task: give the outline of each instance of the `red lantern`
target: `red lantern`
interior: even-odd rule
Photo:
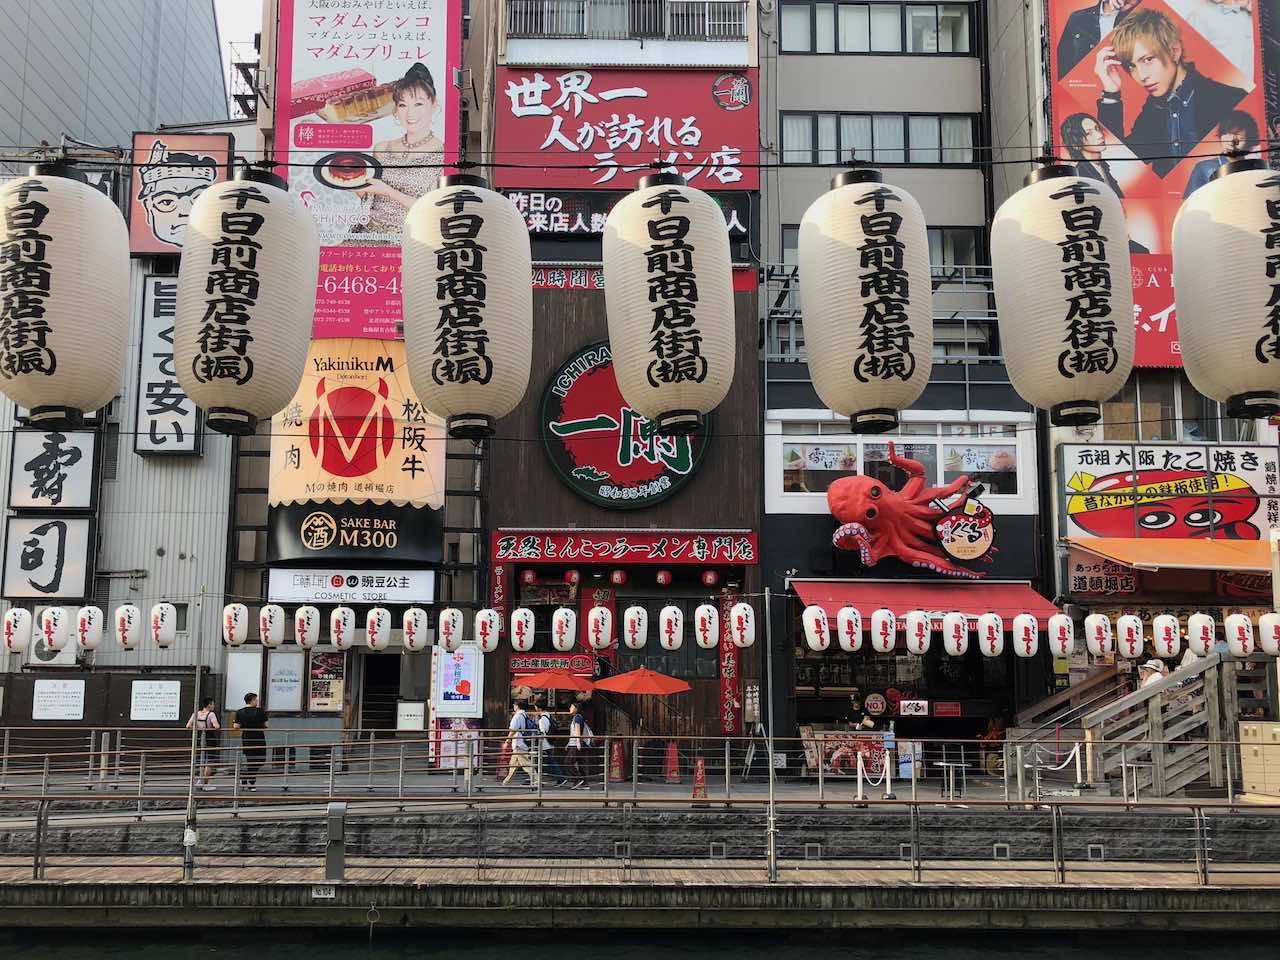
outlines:
[[[718,573],[714,570],[705,570],[701,576],[701,581],[704,586],[713,587],[717,585],[718,581]]]
[[[668,570],[663,569],[656,572],[656,583],[660,586],[667,586],[671,584],[672,580],[672,573]]]
[[[536,571],[529,569],[521,571],[520,578],[521,584],[527,586],[535,586],[537,583],[537,576]]]
[[[626,572],[620,569],[616,569],[610,572],[610,583],[615,586],[620,586],[625,585],[627,578]]]
[[[581,577],[580,571],[576,569],[568,569],[564,575],[564,582],[569,585],[576,585],[580,583]]]

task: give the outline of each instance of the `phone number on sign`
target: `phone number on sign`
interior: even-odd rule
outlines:
[[[400,276],[393,276],[382,279],[375,276],[348,276],[342,277],[326,276],[322,282],[321,288],[325,294],[354,294],[358,295],[384,293],[398,296],[401,291]]]

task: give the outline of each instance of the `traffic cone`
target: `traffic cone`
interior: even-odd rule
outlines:
[[[681,783],[681,778],[677,744],[673,741],[668,744],[664,769],[665,781],[670,784]]]
[[[610,769],[610,779],[614,782],[621,782],[627,779],[626,772],[626,757],[624,744],[620,740],[615,740],[612,745]]]
[[[702,757],[698,757],[695,762],[692,793],[691,798],[696,800],[700,799],[704,800],[708,799],[708,792],[706,778],[705,762]]]

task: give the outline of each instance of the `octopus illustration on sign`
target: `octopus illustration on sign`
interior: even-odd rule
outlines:
[[[893,490],[880,478],[862,475],[841,478],[830,485],[827,494],[829,510],[840,523],[831,540],[838,549],[859,551],[864,566],[873,566],[887,556],[911,565],[947,576],[978,579],[985,574],[959,566],[954,561],[990,560],[995,534],[992,512],[971,495],[972,487],[966,474],[942,487],[926,487],[924,467],[920,462],[897,456],[894,444],[889,442],[888,464],[905,472],[908,479],[900,490]]]

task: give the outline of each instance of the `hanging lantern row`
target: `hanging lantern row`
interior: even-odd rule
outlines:
[[[921,657],[929,652],[936,623],[940,620],[944,651],[950,656],[966,656],[973,639],[985,657],[1002,657],[1005,647],[1005,622],[999,614],[987,613],[974,617],[956,611],[942,615],[916,610],[904,613],[900,619],[893,611],[881,608],[870,614],[870,643],[875,653],[894,653],[900,628],[904,634],[907,652]],[[1114,626],[1107,615],[1093,613],[1084,619],[1084,640],[1089,653],[1099,658],[1116,653],[1129,660],[1144,657],[1147,641],[1142,620],[1132,613],[1117,617]],[[1259,617],[1257,628],[1246,614],[1231,614],[1224,621],[1224,634],[1230,655],[1244,658],[1258,652],[1280,657],[1280,614],[1270,612]],[[1182,652],[1183,635],[1177,618],[1170,613],[1153,617],[1151,643],[1158,657],[1177,658]],[[831,627],[826,610],[817,604],[804,607],[800,618],[807,647],[814,652],[824,652],[831,646]],[[1041,640],[1037,617],[1022,612],[1010,621],[1010,643],[1016,656],[1028,658],[1037,656]],[[858,609],[848,605],[837,610],[834,632],[840,649],[851,654],[861,651],[863,643],[863,617]],[[1075,624],[1065,613],[1050,615],[1043,640],[1053,656],[1068,657],[1076,651]],[[1189,649],[1197,656],[1207,656],[1216,643],[1216,623],[1210,615],[1199,613],[1189,616],[1185,637]],[[977,634],[971,639],[971,623]]]

